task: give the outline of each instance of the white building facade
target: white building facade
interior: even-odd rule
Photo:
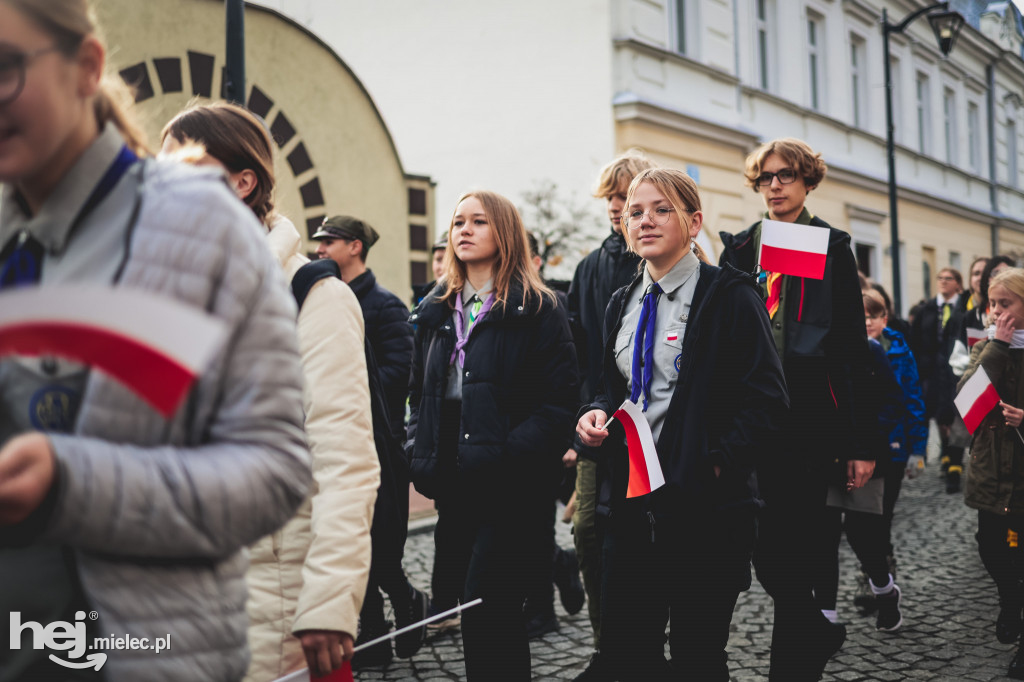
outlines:
[[[861,270],[891,287],[881,13],[884,6],[892,23],[931,3],[923,0],[579,0],[503,2],[496,0],[376,0],[264,0],[315,32],[353,66],[386,120],[407,169],[436,179],[437,224],[443,230],[458,193],[476,187],[492,188],[517,200],[540,180],[552,179],[566,192],[586,197],[602,164],[623,150],[639,146],[659,162],[686,170],[701,184],[709,238],[717,243],[717,230],[739,231],[759,217],[760,198],[742,184],[743,157],[761,142],[783,135],[802,138],[823,154],[831,172],[807,203],[814,213],[853,235]],[[968,21],[951,56],[942,58],[927,20],[919,19],[891,43],[904,307],[933,292],[936,269],[950,264],[965,272],[973,258],[997,251],[1024,255],[1024,71],[1022,14],[1009,2],[952,1]],[[595,240],[602,233],[601,204],[594,200]]]

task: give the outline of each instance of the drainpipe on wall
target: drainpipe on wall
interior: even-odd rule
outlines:
[[[999,58],[992,60],[986,67],[987,95],[987,126],[989,178],[989,189],[991,210],[994,215],[999,215],[997,184],[995,121],[995,104],[996,100],[995,91],[996,86],[995,75],[995,65]],[[990,228],[991,254],[996,256],[999,251],[999,223],[997,218],[993,218]]]
[[[245,56],[244,0],[226,0],[226,65],[223,90],[223,97],[227,100],[244,106],[246,90]]]

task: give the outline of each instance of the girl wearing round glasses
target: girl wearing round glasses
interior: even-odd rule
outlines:
[[[602,659],[606,658],[613,678],[622,680],[729,679],[725,647],[737,595],[749,587],[757,495],[754,465],[783,415],[788,401],[780,364],[773,346],[767,316],[755,286],[734,268],[716,268],[700,258],[695,239],[704,221],[697,186],[685,173],[670,169],[649,169],[639,174],[630,185],[624,212],[628,247],[644,259],[641,275],[613,295],[606,314],[606,349],[602,393],[578,422],[577,434],[607,462],[611,475],[602,485],[601,507],[610,510],[604,559],[606,586],[602,606]],[[650,427],[665,484],[647,494],[627,498],[630,472],[621,418],[605,428],[611,415],[627,398],[637,404]],[[670,617],[671,664],[664,659],[664,631]]]
[[[0,0],[0,293],[14,287],[89,286],[129,289],[175,300],[221,320],[228,337],[177,412],[165,417],[105,374],[63,359],[0,359],[0,584],[0,611],[20,613],[21,622],[80,624],[88,637],[117,632],[151,641],[172,635],[173,656],[154,656],[152,651],[109,650],[102,669],[67,669],[51,661],[48,652],[70,661],[75,653],[34,649],[32,628],[25,628],[20,646],[0,649],[0,678],[18,679],[240,680],[246,671],[245,546],[281,526],[302,502],[312,478],[303,434],[302,390],[294,327],[295,310],[251,212],[235,199],[218,174],[145,159],[145,148],[104,71],[105,51],[86,0]]]
[[[825,543],[826,531],[821,525],[827,484],[837,482],[849,489],[861,488],[872,476],[875,459],[863,434],[872,433],[874,417],[856,398],[861,389],[854,382],[866,376],[868,356],[862,297],[849,233],[832,228],[804,206],[808,195],[824,178],[827,168],[822,158],[803,141],[785,137],[765,144],[746,158],[746,183],[765,200],[764,219],[814,226],[829,231],[826,264],[822,280],[764,272],[757,261],[762,221],[738,234],[720,233],[724,248],[719,262],[758,276],[769,313],[775,346],[784,368],[792,407],[778,448],[765,448],[757,476],[766,506],[760,519],[758,547],[754,558],[759,580],[775,601],[775,615],[770,670],[771,679],[816,679],[845,639],[845,627],[830,624],[813,598],[811,568]],[[891,585],[877,587],[898,601]]]
[[[557,488],[578,397],[578,369],[566,315],[531,263],[527,235],[518,211],[509,200],[493,192],[475,191],[461,196],[450,223],[444,277],[410,315],[417,328],[410,388],[410,416],[407,444],[413,481],[420,492],[436,500],[438,516],[434,543],[450,558],[455,583],[462,586],[462,603],[480,597],[484,601],[462,614],[462,629],[468,681],[530,681],[531,660],[522,608],[533,559],[545,548],[545,534],[535,532],[551,514],[550,502]]]

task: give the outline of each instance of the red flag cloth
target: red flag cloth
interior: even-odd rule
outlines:
[[[1000,399],[983,367],[979,366],[974,374],[963,387],[955,398],[955,404],[969,432],[973,434],[986,416],[998,405]]]
[[[626,498],[632,498],[648,494],[664,485],[665,479],[655,447],[650,426],[643,412],[637,405],[627,398],[613,416],[620,421],[626,434],[629,457],[629,475]]]
[[[824,276],[829,238],[829,230],[819,227],[764,219],[762,225],[759,259],[761,269],[768,272],[821,280]]]
[[[977,342],[988,338],[987,335],[987,330],[979,329],[967,328],[966,332],[968,349],[969,348],[973,347]]]
[[[354,682],[354,678],[350,661],[344,661],[342,666],[325,676],[321,677],[310,676],[311,682]]]
[[[167,298],[140,291],[120,288],[63,286],[22,288],[0,294],[0,355],[19,355],[30,357],[53,355],[91,366],[119,381],[165,416],[173,414],[184,398],[193,382],[205,368],[226,337],[226,324],[204,311]]]

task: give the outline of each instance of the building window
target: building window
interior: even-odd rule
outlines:
[[[408,195],[409,213],[413,215],[427,215],[427,195],[426,190],[414,188],[408,188]]]
[[[918,72],[916,80],[916,108],[918,135],[918,150],[923,154],[927,154],[931,151],[930,134],[931,109],[930,102],[930,85],[928,76]]]
[[[1009,184],[1014,187],[1018,187],[1018,154],[1017,125],[1016,120],[1009,120],[1006,125],[1007,141],[1008,165],[1008,176]]]
[[[759,86],[765,90],[771,90],[773,78],[770,70],[773,63],[772,54],[774,49],[773,42],[774,21],[775,13],[774,0],[756,0],[756,21],[755,25],[757,58],[757,76]]]
[[[809,13],[807,19],[808,69],[810,92],[810,107],[819,111],[823,109],[824,99],[824,88],[823,84],[824,66],[823,51],[821,47],[824,38],[823,27],[823,18]]]
[[[855,253],[858,269],[865,277],[873,278],[877,275],[873,271],[872,265],[875,259],[876,247],[873,245],[856,242],[855,245]]]
[[[409,224],[409,244],[411,250],[427,251],[428,247],[428,231],[426,225]]]
[[[944,88],[943,93],[943,119],[946,162],[951,165],[957,164],[957,148],[956,103],[955,94],[953,90],[949,88]]]
[[[688,54],[687,33],[688,27],[687,4],[687,0],[675,0],[674,5],[674,19],[676,38],[676,51],[684,55]]]
[[[865,127],[866,95],[866,64],[864,56],[864,41],[855,35],[850,35],[851,96],[854,127]]]
[[[980,119],[979,108],[977,103],[971,102],[968,105],[967,123],[968,127],[968,141],[969,163],[971,170],[976,172],[980,172],[981,160]]]
[[[962,272],[962,256],[960,252],[950,251],[949,254],[949,267],[950,267],[958,271]]]
[[[410,263],[410,276],[411,284],[416,285],[424,284],[428,282],[428,263],[415,261]]]

